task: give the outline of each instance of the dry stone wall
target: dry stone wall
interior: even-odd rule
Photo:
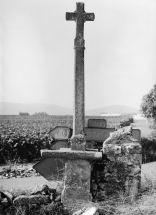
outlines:
[[[61,202],[61,194],[56,191],[56,189],[51,188],[47,185],[42,185],[40,186],[36,186],[32,192],[28,195],[29,194],[20,194],[16,196],[10,192],[6,191],[0,191],[0,215],[15,214],[23,214],[27,215],[34,214],[54,214],[65,215],[69,215],[68,211]],[[11,211],[10,212],[10,213],[7,212]]]
[[[129,125],[129,127],[125,127],[120,129],[112,134],[106,141],[104,141],[102,150],[103,152],[103,157],[102,161],[92,161],[91,184],[91,190],[93,201],[98,202],[106,199],[108,195],[116,195],[121,192],[124,192],[131,199],[135,199],[139,191],[141,179],[141,173],[142,155],[141,153],[142,149],[140,144],[132,135],[132,129]]]

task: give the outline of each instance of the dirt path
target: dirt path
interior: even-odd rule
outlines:
[[[3,179],[0,179],[0,188],[6,189],[15,188],[29,189],[33,189],[36,185],[46,184],[58,189],[62,189],[61,182],[52,181],[50,182],[45,179],[41,176],[37,177],[35,177],[21,178]],[[150,162],[152,163],[144,164],[142,166],[142,178],[141,176],[142,182],[142,186],[145,187],[145,183],[147,179],[148,179],[152,180],[155,184],[156,187],[156,162]]]
[[[15,189],[28,190],[32,190],[35,186],[43,184],[46,184],[55,189],[59,192],[63,189],[63,182],[52,181],[50,182],[45,179],[41,176],[42,177],[36,177],[20,178],[4,179],[0,179],[0,189],[6,190]]]
[[[0,189],[12,189],[16,188],[17,189],[19,188],[24,189],[28,189],[26,190],[32,189],[36,186],[38,185],[45,184],[49,185],[55,188],[62,184],[62,182],[52,181],[47,181],[44,177],[40,176],[34,177],[36,176],[34,176],[30,177],[14,178],[4,179],[0,179]],[[36,163],[28,163],[24,164],[19,164],[16,166],[22,166],[26,168],[32,168],[32,166]],[[4,167],[8,165],[2,166],[0,166],[0,172],[2,172]]]

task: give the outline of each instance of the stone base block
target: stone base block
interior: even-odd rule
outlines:
[[[65,172],[64,187],[61,198],[62,203],[68,208],[71,208],[71,202],[73,205],[72,207],[76,207],[74,205],[78,205],[76,204],[81,201],[86,203],[91,201],[92,199],[90,191],[90,182],[91,166],[89,162],[90,161],[82,160],[66,160],[65,167]]]
[[[69,160],[82,160],[80,159],[85,160],[102,160],[102,152],[90,151],[85,151],[71,150],[71,148],[62,148],[58,150],[49,150],[45,149],[41,150],[41,156],[44,158],[59,158]]]

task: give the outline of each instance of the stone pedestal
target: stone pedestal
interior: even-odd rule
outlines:
[[[76,207],[76,210],[78,209],[77,207],[79,207],[79,200],[81,200],[83,202],[88,202],[92,200],[92,198],[90,192],[90,182],[91,166],[88,160],[66,160],[65,167],[65,171],[64,188],[62,194],[62,200],[61,200],[64,206],[71,207]]]
[[[71,150],[71,148],[63,148],[59,150],[41,150],[41,154],[43,158],[50,157],[59,158],[63,158],[65,161],[65,169],[64,186],[62,194],[61,200],[64,206],[65,206],[72,212],[76,211],[82,208],[91,203],[92,197],[90,190],[91,170],[91,166],[90,162],[94,160],[102,160],[102,152],[85,151]]]

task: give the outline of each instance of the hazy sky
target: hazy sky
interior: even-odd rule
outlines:
[[[0,101],[5,102],[28,103],[42,103],[53,104],[68,107],[72,107],[73,103],[74,63],[74,42],[76,26],[74,21],[65,21],[65,12],[74,12],[76,8],[76,0],[0,0]],[[114,104],[126,105],[139,108],[143,95],[149,92],[156,82],[156,0],[151,0],[84,0],[86,12],[95,12],[95,22],[86,22],[84,35],[85,39],[85,105],[87,109],[96,108]]]

